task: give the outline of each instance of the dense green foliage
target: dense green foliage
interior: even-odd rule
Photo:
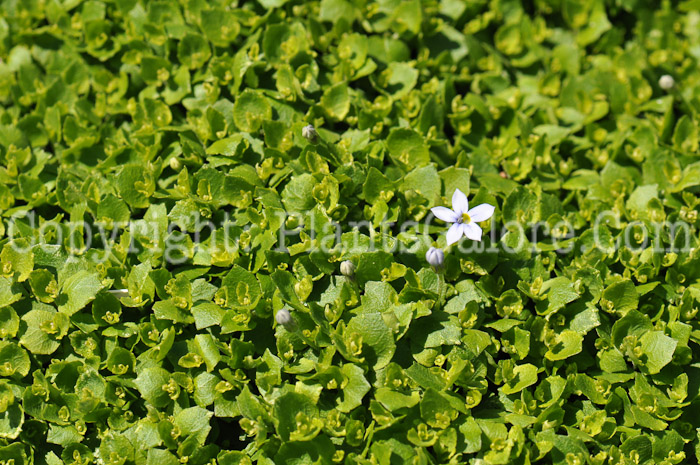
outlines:
[[[219,465],[248,464],[637,464],[694,462],[700,454],[700,320],[700,254],[698,250],[700,59],[700,2],[624,0],[443,0],[206,1],[202,0],[2,0],[0,10],[0,464]],[[432,219],[431,207],[448,206],[456,188],[466,193],[470,203],[497,206],[481,241],[445,246],[446,224]],[[443,269],[430,267],[424,256],[431,245],[445,249]]]

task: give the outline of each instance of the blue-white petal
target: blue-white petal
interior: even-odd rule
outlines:
[[[494,206],[487,204],[481,204],[468,211],[468,215],[473,222],[481,222],[489,219],[493,214],[495,210]]]
[[[454,223],[448,230],[446,237],[446,242],[447,246],[448,246],[459,241],[462,235],[462,227],[461,229],[462,224],[458,223]]]
[[[472,222],[468,224],[462,224],[462,231],[466,237],[472,240],[477,241],[481,241],[482,230],[477,224]]]
[[[455,212],[448,208],[444,207],[435,207],[431,209],[431,210],[434,215],[439,219],[446,222],[453,223],[458,221],[459,217]]]
[[[468,203],[467,196],[463,192],[458,189],[456,189],[453,195],[452,200],[452,206],[455,213],[460,217],[464,213],[468,211]]]

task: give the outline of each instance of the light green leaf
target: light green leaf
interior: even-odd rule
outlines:
[[[638,219],[646,218],[649,216],[647,205],[653,199],[658,198],[658,189],[656,185],[650,185],[646,186],[639,186],[631,193],[629,198],[626,203],[626,209],[633,213],[633,218]]]
[[[0,438],[12,440],[16,439],[21,432],[25,419],[24,411],[20,403],[16,402],[6,407],[4,411],[0,413]]]
[[[445,197],[451,200],[451,197],[457,188],[467,195],[469,195],[470,183],[470,173],[468,169],[451,166],[439,172],[440,177],[444,186],[442,193]]]
[[[23,295],[19,292],[20,288],[12,283],[12,280],[6,277],[0,277],[0,308],[6,307],[19,300]]]
[[[318,416],[318,408],[307,396],[293,392],[289,392],[277,398],[274,404],[274,415],[277,420],[276,426],[279,436],[285,441],[290,440],[290,436],[294,435],[301,425],[305,425],[309,428],[313,428],[314,421]]]
[[[156,367],[148,368],[141,371],[134,382],[142,397],[156,408],[165,408],[171,401],[168,392],[163,389],[170,382],[171,377],[169,372],[162,368]]]
[[[402,192],[412,191],[428,200],[428,205],[434,205],[437,201],[440,195],[441,189],[440,179],[434,166],[430,165],[412,171],[405,176],[401,188]]]
[[[395,128],[391,130],[386,141],[390,156],[395,163],[407,171],[427,165],[430,161],[430,155],[427,144],[420,134],[410,129],[404,128]]]
[[[17,276],[17,281],[22,282],[28,279],[34,266],[34,254],[28,243],[25,239],[18,239],[11,242],[5,243],[0,254],[0,262],[2,265],[1,273],[7,277]]]
[[[374,398],[390,411],[395,411],[404,408],[409,408],[417,405],[420,401],[420,395],[418,391],[413,391],[405,393],[382,387],[376,390]]]
[[[67,334],[70,323],[68,317],[63,313],[57,313],[50,307],[46,306],[42,306],[34,309],[23,315],[21,319],[27,324],[26,330],[20,337],[20,343],[32,353],[37,354],[50,354],[56,351],[60,345],[60,340]]]
[[[83,308],[94,299],[97,294],[104,286],[100,280],[96,273],[83,270],[80,270],[64,278],[61,287],[61,292],[58,299],[61,303],[58,308],[60,312],[62,312],[70,316]]]
[[[161,449],[153,448],[147,450],[147,456],[146,465],[176,465],[181,464],[177,457],[167,450]]]
[[[374,368],[376,370],[380,369],[387,365],[391,360],[396,349],[391,330],[387,327],[380,313],[363,313],[350,319],[347,325],[346,336],[356,334],[360,337],[362,348],[361,353]]]
[[[204,445],[211,428],[209,421],[213,415],[211,411],[198,406],[194,406],[180,411],[174,418],[174,423],[179,429],[181,433],[186,436],[191,435],[195,437],[200,445]]]
[[[643,356],[642,360],[650,374],[657,374],[665,366],[671,362],[677,344],[676,340],[666,335],[661,331],[651,331],[643,334],[640,339]]]
[[[211,51],[207,42],[201,35],[190,33],[188,33],[178,42],[177,55],[180,62],[191,69],[196,69],[202,67],[209,59],[211,55]]]
[[[411,91],[415,86],[417,82],[419,72],[408,63],[398,62],[391,62],[385,71],[380,75],[379,79],[382,86],[393,99],[400,99]]]
[[[261,289],[260,284],[253,274],[238,265],[234,265],[226,276],[222,280],[222,286],[219,292],[223,292],[228,305],[234,308],[247,309],[252,309],[257,305],[261,297]]]
[[[549,344],[549,349],[545,355],[546,358],[550,360],[563,360],[579,353],[582,351],[583,336],[578,332],[571,330],[565,330],[555,335],[554,342]]]
[[[10,341],[0,341],[0,362],[1,360],[0,371],[3,376],[19,375],[22,377],[26,376],[29,372],[31,367],[29,356],[25,350],[15,343]]]
[[[338,121],[343,120],[349,111],[350,107],[350,97],[347,84],[343,83],[339,83],[326,89],[321,99],[321,104],[332,120]]]
[[[243,150],[247,147],[247,143],[240,134],[235,134],[231,136],[223,139],[215,140],[206,150],[207,155],[223,155],[229,157],[236,157],[241,155]]]
[[[281,195],[282,201],[286,209],[291,212],[296,212],[305,213],[312,208],[316,203],[313,194],[313,189],[317,182],[311,174],[305,173],[291,179],[291,180],[284,188]]]
[[[272,110],[270,105],[262,94],[250,89],[246,89],[238,95],[234,103],[233,112],[233,118],[236,125],[241,131],[252,133],[259,130],[263,121],[272,117]]]
[[[500,389],[505,394],[510,395],[519,392],[523,389],[536,383],[538,378],[537,373],[537,367],[528,363],[529,364],[519,365],[513,369],[514,377],[503,385]]]
[[[337,404],[337,409],[342,412],[348,413],[362,404],[362,399],[370,391],[370,385],[367,381],[364,375],[364,371],[356,365],[352,364],[345,364],[341,369],[343,376],[347,379],[347,383],[343,388],[341,385],[341,391],[342,401],[339,397]]]
[[[628,312],[637,308],[639,297],[635,287],[631,280],[625,279],[612,284],[606,288],[603,292],[601,300],[601,305],[605,311],[614,311],[623,316]]]
[[[543,315],[547,315],[556,312],[562,308],[567,304],[577,299],[580,295],[576,291],[572,282],[567,277],[557,277],[544,282],[539,293],[547,295],[547,299],[537,303],[538,314]]]

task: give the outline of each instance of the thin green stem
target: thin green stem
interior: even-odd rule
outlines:
[[[439,293],[438,302],[438,308],[442,309],[444,305],[445,296],[446,290],[446,286],[444,278],[444,274],[443,270],[438,270],[438,295]]]

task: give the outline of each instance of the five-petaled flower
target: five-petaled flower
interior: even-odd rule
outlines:
[[[452,196],[452,210],[446,207],[434,207],[431,210],[436,217],[441,220],[452,224],[449,229],[446,236],[446,242],[448,246],[459,241],[463,234],[471,240],[480,241],[482,234],[482,230],[477,223],[487,220],[494,214],[495,207],[488,204],[481,204],[469,210],[467,196],[457,188]]]

